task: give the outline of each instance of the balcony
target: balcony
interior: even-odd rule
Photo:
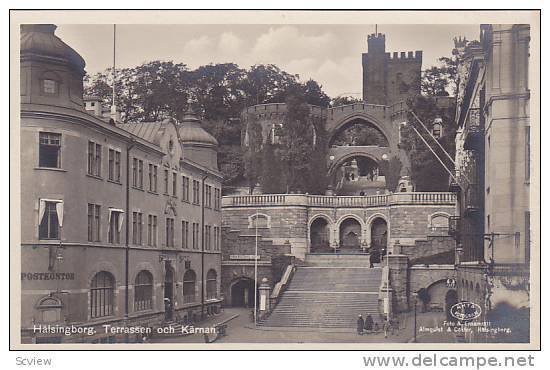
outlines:
[[[482,148],[483,140],[483,127],[481,126],[480,113],[480,108],[471,108],[468,112],[465,122],[464,127],[465,138],[464,141],[464,149],[469,150],[478,150]]]
[[[475,214],[481,211],[483,198],[480,195],[480,189],[479,184],[473,183],[468,185],[465,196],[465,215],[469,216],[470,215]]]
[[[285,194],[247,195],[225,196],[222,201],[222,208],[237,207],[280,206],[300,206],[330,208],[365,208],[395,205],[422,205],[426,204],[433,205],[454,205],[456,202],[456,194],[448,192],[412,192],[408,193],[397,193],[380,195],[364,196],[329,196],[298,194]]]

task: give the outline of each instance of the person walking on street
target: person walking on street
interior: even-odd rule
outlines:
[[[358,335],[363,335],[363,330],[365,323],[363,318],[362,315],[360,315],[358,316],[357,325],[357,331]]]
[[[366,317],[365,322],[365,329],[367,334],[369,334],[371,331],[372,333],[374,322],[372,317],[369,313]]]
[[[388,336],[389,326],[389,322],[388,318],[385,318],[384,321],[383,328],[384,334],[384,338],[387,338]]]

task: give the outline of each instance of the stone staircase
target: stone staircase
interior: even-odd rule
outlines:
[[[344,255],[306,255],[305,266],[297,267],[291,282],[278,304],[269,317],[259,323],[258,325],[280,327],[341,328],[355,328],[358,315],[362,314],[365,319],[367,314],[371,314],[374,320],[380,324],[380,319],[378,298],[382,274],[382,269],[379,265],[369,269],[369,255]]]

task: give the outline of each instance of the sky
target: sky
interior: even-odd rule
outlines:
[[[242,68],[248,68],[255,64],[274,64],[287,72],[299,75],[302,82],[312,78],[321,84],[329,96],[349,95],[361,97],[362,85],[361,53],[367,52],[367,35],[374,32],[376,25],[338,24],[314,25],[310,24],[270,25],[231,24],[199,25],[117,25],[116,42],[116,67],[133,67],[148,61],[161,60],[187,64],[191,69],[210,63],[234,62]],[[469,40],[479,39],[479,25],[461,25],[457,24],[439,25],[383,25],[377,25],[379,33],[384,33],[386,38],[386,52],[423,50],[423,70],[437,64],[437,59],[442,56],[450,56],[453,48],[453,37],[464,36]],[[86,70],[90,75],[111,67],[113,60],[113,25],[77,25],[63,24],[58,26],[56,33],[62,40],[79,52],[86,62]]]

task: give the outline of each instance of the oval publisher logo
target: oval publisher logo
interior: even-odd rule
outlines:
[[[450,311],[451,316],[459,320],[473,320],[477,318],[481,315],[482,311],[481,307],[477,304],[472,302],[465,301],[454,304],[451,308]]]

